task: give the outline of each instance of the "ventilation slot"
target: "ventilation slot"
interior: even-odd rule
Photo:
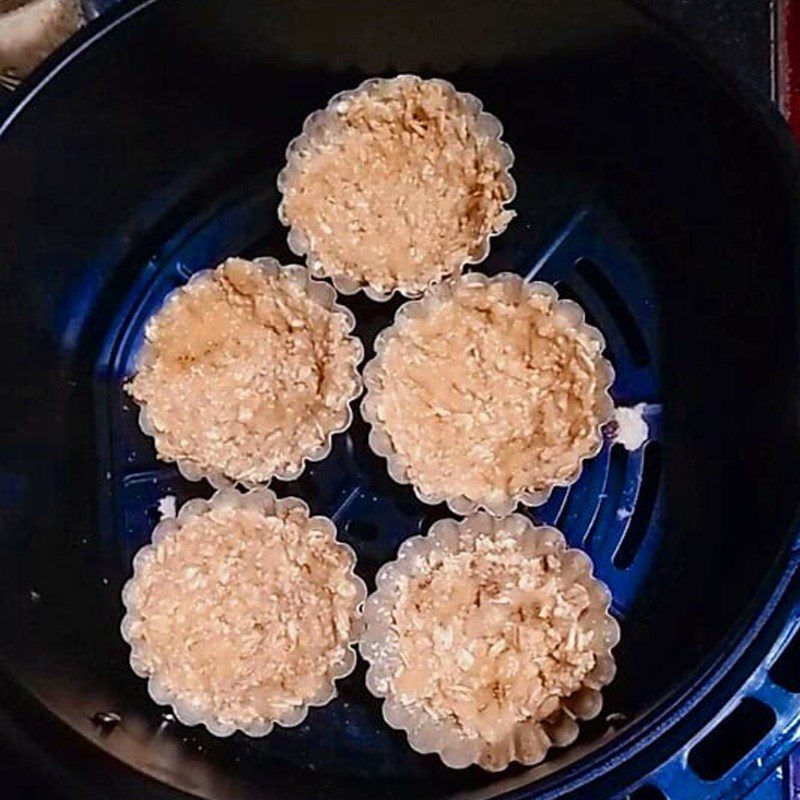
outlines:
[[[362,541],[373,541],[377,539],[380,533],[380,529],[378,525],[364,520],[350,519],[346,525],[346,531],[349,537]]]
[[[562,280],[557,280],[554,284],[558,292],[559,298],[570,300],[580,305],[584,312],[587,324],[600,328],[597,322],[586,307],[585,301],[581,299],[569,284]]]
[[[794,635],[777,660],[769,671],[769,677],[776,683],[791,692],[800,693],[800,629]]]
[[[643,455],[642,479],[634,509],[625,534],[612,559],[613,565],[620,569],[626,569],[631,566],[641,546],[651,521],[661,480],[662,466],[661,448],[659,442],[650,442],[645,448]],[[619,449],[621,445],[615,445],[614,449]]]
[[[628,453],[622,446],[616,445],[611,447],[609,459],[608,477],[603,492],[606,496],[601,501],[601,505],[582,543],[583,549],[590,549],[597,535],[602,533],[609,528],[609,504],[617,505],[624,486],[628,464]],[[555,527],[561,528],[563,521],[561,517]]]
[[[635,790],[628,795],[628,800],[666,800],[666,795],[656,787],[648,785],[645,785]]]
[[[648,347],[635,318],[607,276],[591,261],[581,257],[575,264],[576,271],[605,303],[613,317],[630,352],[632,362],[637,366],[642,367],[650,363],[650,355]]]
[[[557,280],[554,284],[558,292],[560,298],[570,300],[578,304],[583,310],[585,315],[585,319],[588,324],[596,328],[601,329],[601,327],[586,306],[585,302],[573,289],[570,285],[562,280]],[[606,340],[606,347],[603,355],[612,365],[616,369],[616,361],[610,347],[610,344]]]
[[[776,720],[773,710],[758,700],[749,697],[744,699],[724,721],[720,724],[703,740],[692,749],[688,758],[689,765],[702,780],[712,781],[719,779],[733,767],[762,740],[772,728]]]

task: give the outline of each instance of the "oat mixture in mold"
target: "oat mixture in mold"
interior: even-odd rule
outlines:
[[[407,76],[369,86],[334,105],[326,131],[287,168],[281,217],[308,242],[325,275],[343,274],[357,283],[388,293],[397,288],[410,295],[420,294],[429,284],[457,271],[484,248],[487,237],[504,229],[513,215],[502,206],[510,200],[512,191],[502,144],[479,128],[477,113],[448,84]]]
[[[489,506],[520,493],[546,488],[573,477],[583,458],[595,452],[600,440],[599,374],[597,364],[601,345],[555,312],[556,300],[544,294],[526,294],[503,282],[478,283],[461,280],[423,313],[402,319],[388,338],[379,359],[376,416],[408,470],[409,479],[427,495],[450,497],[461,495]]]
[[[138,566],[126,600],[133,618],[128,635],[140,666],[181,702],[200,707],[220,723],[241,726],[277,720],[287,712],[310,701],[330,684],[330,670],[343,659],[355,632],[358,588],[351,575],[352,562],[347,550],[335,542],[331,531],[316,525],[300,507],[270,517],[254,509],[217,507],[182,521],[181,527],[158,542]]]
[[[472,547],[455,554],[432,553],[414,578],[401,578],[392,615],[392,630],[398,637],[402,666],[390,685],[392,694],[404,703],[418,706],[435,719],[454,719],[464,733],[493,745],[508,736],[519,722],[544,720],[557,710],[561,700],[577,691],[596,663],[597,640],[584,614],[591,604],[586,586],[565,581],[561,561],[555,554],[530,559],[520,549],[517,539],[500,535],[477,536]]]
[[[205,279],[183,286],[146,325],[147,357],[125,389],[147,410],[159,457],[171,461],[190,461],[202,470],[218,471],[231,479],[251,483],[264,482],[275,474],[297,468],[311,451],[323,445],[327,437],[349,417],[348,404],[359,384],[356,366],[363,350],[349,331],[348,318],[319,304],[302,284],[279,271],[271,276],[253,262],[231,257]]]

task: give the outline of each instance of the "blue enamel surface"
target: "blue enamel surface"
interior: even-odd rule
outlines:
[[[606,337],[617,375],[613,392],[615,401],[626,405],[644,402],[651,438],[643,449],[630,453],[614,443],[609,428],[600,454],[586,463],[579,481],[568,489],[557,489],[546,506],[528,511],[535,521],[559,526],[572,545],[585,548],[593,557],[598,576],[608,584],[614,597],[613,611],[622,621],[639,593],[657,553],[662,530],[657,500],[647,510],[641,540],[624,568],[615,565],[615,556],[637,516],[638,502],[649,451],[660,438],[661,415],[655,366],[658,340],[653,294],[646,277],[622,236],[612,233],[590,208],[582,208],[566,219],[540,257],[519,261],[528,278],[555,283],[563,295],[575,298]],[[99,422],[109,433],[104,452],[107,481],[102,491],[100,510],[107,523],[109,557],[125,565],[146,541],[157,518],[158,499],[170,493],[181,501],[211,492],[208,484],[186,482],[173,467],[156,461],[151,441],[137,427],[137,410],[121,389],[131,372],[147,318],[160,306],[165,296],[196,271],[214,265],[230,253],[268,254],[292,260],[282,248],[283,230],[277,226],[263,238],[265,198],[256,192],[224,203],[185,227],[139,269],[106,340],[97,365]],[[297,482],[273,485],[278,493],[304,496],[314,512],[332,517],[341,536],[358,550],[360,573],[370,582],[381,564],[394,557],[400,543],[447,513],[446,508],[421,505],[408,487],[396,485],[387,475],[384,462],[367,450],[366,427],[357,414],[351,430],[336,437],[332,454],[323,462],[310,465]],[[341,761],[343,751],[369,752],[375,770],[375,754],[384,753],[387,772],[414,772],[419,758],[398,742],[372,711],[349,698],[362,696],[358,682],[345,682],[342,699],[314,713],[313,723],[271,736],[271,745],[291,749],[291,758],[322,765]],[[575,265],[580,258],[589,259],[606,274],[639,327],[650,355],[647,363],[634,364],[628,342],[604,296],[586,282]],[[374,334],[390,321],[396,307],[357,299],[349,302],[359,318],[358,330],[369,352]],[[326,727],[338,730],[336,749],[320,745],[319,731]]]
[[[545,506],[527,511],[536,522],[558,526],[573,546],[585,548],[594,561],[597,575],[611,588],[614,612],[623,624],[656,568],[662,546],[664,498],[659,454],[662,431],[662,409],[657,368],[660,347],[656,296],[646,269],[621,230],[603,211],[586,205],[564,220],[534,259],[518,254],[510,260],[527,279],[554,283],[562,295],[580,302],[590,323],[602,330],[616,374],[612,394],[617,405],[642,405],[650,436],[642,448],[630,453],[613,440],[613,425],[607,428],[601,453],[585,464],[581,477],[572,487],[557,489]],[[125,565],[148,538],[157,517],[158,500],[169,493],[182,502],[191,497],[211,494],[210,486],[184,481],[173,467],[156,461],[151,442],[138,430],[136,409],[120,388],[131,373],[146,321],[167,295],[198,270],[214,265],[228,254],[269,255],[292,261],[282,244],[283,231],[277,226],[263,237],[265,197],[253,193],[227,202],[186,226],[138,271],[97,361],[99,422],[110,432],[104,453],[107,480],[99,506],[108,524],[100,528],[111,533],[107,545],[111,556]],[[304,496],[314,512],[329,515],[337,524],[341,537],[358,551],[360,572],[370,584],[381,564],[394,557],[400,543],[448,513],[445,508],[421,505],[408,487],[395,485],[366,444],[366,427],[357,415],[351,430],[336,437],[330,458],[309,466],[297,482],[273,485],[278,493]],[[297,728],[270,736],[272,752],[315,769],[335,769],[346,758],[350,773],[416,774],[422,770],[419,758],[382,723],[371,704],[364,704],[360,670],[342,685],[341,697]],[[698,797],[708,788],[687,766],[684,751],[649,779],[671,798]],[[356,312],[369,358],[372,337],[390,321],[397,304],[377,305],[361,298],[347,301]],[[778,687],[771,691],[764,683],[759,694],[789,729],[795,723],[796,698]],[[319,735],[320,730],[336,730],[336,737]],[[727,775],[713,787],[722,791]],[[758,748],[770,746],[770,736]]]
[[[529,512],[535,521],[559,526],[572,545],[585,548],[595,560],[597,572],[613,591],[615,612],[623,619],[652,564],[661,533],[658,499],[647,512],[646,530],[631,562],[622,569],[614,565],[615,555],[637,514],[637,501],[650,446],[660,438],[661,407],[658,401],[658,378],[655,368],[658,339],[654,297],[645,273],[619,237],[608,237],[590,209],[582,209],[564,224],[544,253],[528,267],[527,278],[555,283],[561,293],[580,301],[590,321],[602,330],[617,374],[612,392],[618,405],[646,402],[645,415],[651,438],[642,449],[630,453],[614,443],[609,431],[599,456],[585,463],[582,475],[574,486],[556,490],[546,505]],[[364,426],[358,418],[351,431],[336,438],[332,455],[323,463],[310,465],[300,480],[285,488],[306,498],[315,512],[331,516],[372,570],[393,556],[401,540],[424,529],[445,511],[420,504],[407,487],[396,486],[387,478],[383,464],[366,450]],[[97,365],[117,390],[131,373],[146,321],[171,290],[184,283],[194,271],[214,265],[231,252],[245,251],[263,227],[259,198],[249,198],[220,210],[207,222],[199,221],[141,268]],[[111,393],[106,411],[110,422],[109,465],[114,497],[109,510],[124,528],[127,558],[147,539],[159,497],[172,493],[182,498],[209,490],[205,484],[192,485],[181,479],[174,468],[155,461],[152,445],[138,430],[135,407],[124,395]],[[625,335],[604,298],[576,270],[578,259],[588,259],[606,274],[638,325],[651,355],[647,364],[634,364]],[[386,306],[366,304],[368,316],[360,314],[359,330],[368,346],[375,331],[388,319]]]

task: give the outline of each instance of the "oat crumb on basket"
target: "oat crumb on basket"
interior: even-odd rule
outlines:
[[[518,494],[546,489],[575,477],[583,458],[595,453],[600,441],[601,405],[600,342],[556,313],[556,300],[545,294],[519,292],[517,287],[501,282],[478,283],[458,280],[422,313],[398,323],[375,362],[378,366],[375,393],[375,416],[407,469],[410,480],[425,494],[436,497],[463,496],[488,508]]]
[[[429,284],[460,270],[464,263],[479,256],[490,236],[503,230],[513,215],[503,207],[511,198],[513,184],[508,177],[507,153],[497,138],[481,128],[476,110],[445,82],[405,76],[358,89],[326,111],[323,131],[290,160],[283,187],[282,217],[307,243],[313,259],[327,276],[343,275],[357,286],[367,285],[387,294],[397,289],[409,294],[420,294]]]
[[[617,425],[615,440],[629,451],[634,451],[642,447],[649,437],[649,428],[644,416],[646,408],[646,403],[640,403],[632,407],[618,407],[615,411],[615,417]]]
[[[158,512],[161,519],[170,519],[176,517],[177,509],[177,498],[173,495],[167,495],[159,499],[157,507]]]
[[[203,472],[220,472],[230,479],[253,483],[264,482],[275,474],[296,469],[311,452],[323,446],[327,438],[349,418],[349,402],[358,391],[359,381],[356,366],[362,351],[356,339],[349,335],[349,319],[342,313],[325,307],[312,296],[302,282],[292,278],[284,268],[266,270],[257,263],[232,257],[212,272],[180,289],[147,324],[144,362],[125,388],[146,410],[161,459],[190,462]]]
[[[318,527],[300,507],[270,517],[254,509],[217,507],[181,521],[180,528],[164,536],[138,565],[126,601],[132,621],[127,634],[141,670],[152,676],[179,702],[203,709],[215,722],[245,727],[254,723],[269,723],[312,700],[331,683],[331,669],[342,661],[354,636],[358,588],[351,575],[351,559],[329,530]]]

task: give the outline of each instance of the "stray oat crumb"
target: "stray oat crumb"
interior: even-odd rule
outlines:
[[[647,440],[649,435],[649,429],[643,414],[646,408],[646,403],[640,403],[633,407],[618,407],[615,411],[615,415],[617,426],[616,441],[624,446],[627,451],[637,451]]]
[[[160,519],[170,519],[176,517],[176,506],[177,498],[173,495],[167,495],[159,499],[158,504],[158,510]]]

